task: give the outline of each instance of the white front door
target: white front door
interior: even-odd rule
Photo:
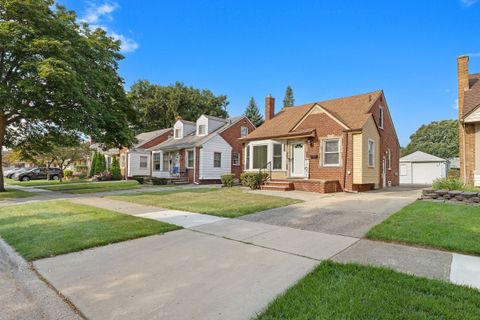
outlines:
[[[292,160],[291,167],[291,176],[294,177],[305,177],[305,157],[304,144],[302,143],[294,143],[291,147]]]

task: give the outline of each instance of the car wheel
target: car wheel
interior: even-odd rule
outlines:
[[[24,182],[30,181],[30,178],[27,176],[25,176],[21,178],[21,181],[26,181]]]
[[[50,178],[53,180],[59,180],[59,176],[58,175],[54,175]]]

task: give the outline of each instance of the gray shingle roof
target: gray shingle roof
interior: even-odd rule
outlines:
[[[400,162],[445,162],[446,160],[430,154],[421,151],[417,151],[408,155],[401,158],[400,157]]]

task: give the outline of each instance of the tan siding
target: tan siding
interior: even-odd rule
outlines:
[[[363,178],[363,170],[362,163],[363,159],[363,154],[362,150],[363,150],[362,144],[363,140],[363,135],[361,134],[354,134],[353,137],[353,183],[356,184],[362,184]]]
[[[362,149],[363,147],[362,156],[362,184],[371,183],[379,183],[380,169],[382,164],[380,154],[380,138],[374,122],[373,118],[370,118],[366,123],[363,128],[362,141]],[[375,156],[374,167],[368,167],[368,142],[369,138],[375,142]]]

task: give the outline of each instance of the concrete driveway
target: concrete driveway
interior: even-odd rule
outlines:
[[[241,217],[239,219],[248,221],[257,222],[306,230],[357,237],[361,237],[375,225],[381,222],[406,205],[416,200],[421,195],[421,188],[415,187],[395,187],[387,189],[361,193],[336,193],[311,201],[291,206],[271,210]]]

